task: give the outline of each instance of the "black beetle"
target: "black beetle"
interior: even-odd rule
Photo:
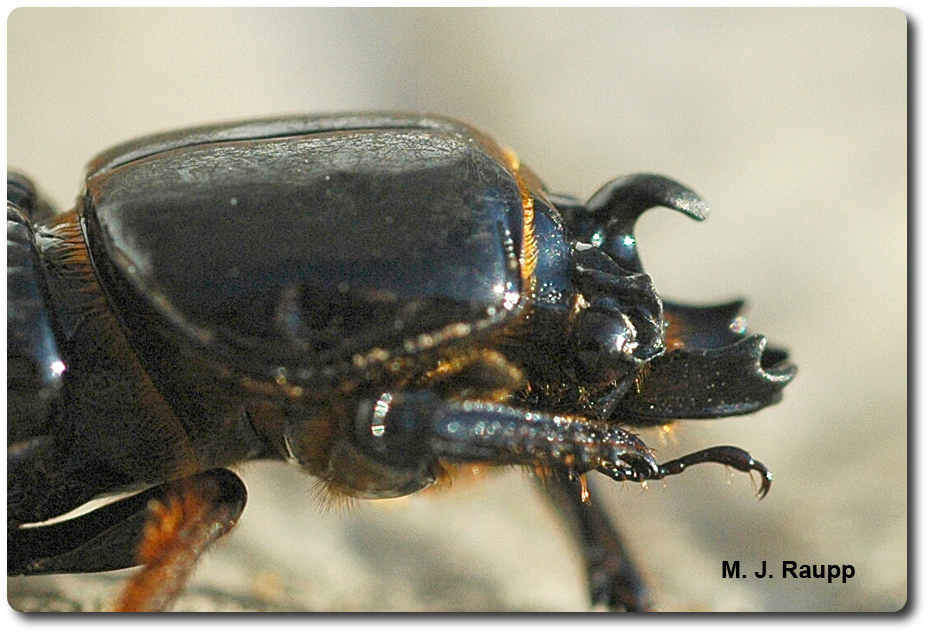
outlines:
[[[605,514],[588,496],[584,475],[594,470],[620,482],[660,479],[698,463],[714,462],[762,474],[761,496],[772,482],[768,469],[737,447],[716,447],[662,464],[627,427],[660,425],[679,418],[711,418],[749,413],[776,402],[796,371],[783,351],[766,348],[764,337],[746,335],[735,304],[701,308],[661,301],[638,257],[632,226],[643,211],[661,205],[703,220],[708,208],[693,191],[665,177],[641,174],[609,182],[587,202],[549,193],[516,157],[473,128],[449,119],[409,114],[371,113],[270,119],[189,129],[126,142],[92,161],[75,210],[55,216],[26,177],[8,174],[8,574],[15,575],[109,570],[144,564],[117,606],[125,610],[168,607],[200,552],[235,523],[246,501],[245,487],[227,466],[254,459],[287,460],[320,479],[331,494],[366,498],[399,497],[427,487],[460,463],[530,466],[573,530],[586,557],[592,602],[616,609],[648,609],[647,592]],[[44,523],[106,493],[138,492],[72,520]]]

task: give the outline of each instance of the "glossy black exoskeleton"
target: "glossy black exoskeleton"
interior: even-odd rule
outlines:
[[[662,301],[639,261],[632,226],[643,211],[661,205],[703,220],[708,208],[694,192],[662,176],[638,175],[611,181],[587,202],[550,194],[514,156],[471,127],[445,118],[378,113],[272,119],[197,128],[148,137],[116,147],[93,160],[75,210],[54,216],[25,177],[8,176],[8,572],[13,575],[110,570],[145,563],[120,608],[162,608],[170,603],[199,552],[232,526],[245,504],[245,487],[226,467],[253,459],[285,459],[320,479],[332,494],[366,498],[397,497],[428,487],[459,462],[531,466],[577,536],[587,561],[592,601],[616,609],[648,609],[646,590],[603,510],[587,497],[584,475],[597,471],[617,481],[660,479],[698,463],[715,462],[762,474],[762,495],[772,480],[767,469],[738,448],[716,447],[661,464],[628,427],[749,413],[776,402],[795,372],[786,355],[739,327],[739,303],[701,309]],[[41,524],[109,492],[139,492],[72,520]]]

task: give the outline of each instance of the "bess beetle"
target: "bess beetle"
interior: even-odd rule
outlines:
[[[662,463],[629,428],[750,413],[778,401],[796,371],[784,351],[767,348],[765,338],[745,333],[738,303],[698,308],[661,300],[640,261],[632,227],[643,211],[660,205],[703,220],[708,207],[693,191],[661,175],[640,174],[611,181],[586,202],[549,192],[514,155],[468,125],[444,118],[411,114],[370,113],[268,119],[186,129],[127,142],[93,159],[74,210],[55,215],[26,177],[8,173],[8,575],[103,571],[142,565],[115,606],[125,611],[168,608],[202,551],[234,525],[246,502],[246,488],[228,466],[256,459],[286,460],[317,478],[330,495],[369,498],[403,497],[441,480],[458,464],[520,465],[531,469],[572,530],[585,559],[592,602],[612,609],[643,610],[651,606],[641,578],[602,508],[587,495],[586,474],[597,471],[616,481],[654,481],[708,461],[761,475],[760,498],[772,483],[769,470],[741,449],[722,445]],[[116,491],[126,496],[75,518],[54,521],[85,503]]]

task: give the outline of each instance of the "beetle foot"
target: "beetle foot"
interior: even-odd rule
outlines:
[[[642,482],[646,480],[654,479],[660,472],[660,467],[652,453],[638,437],[621,429],[617,429],[608,433],[599,452],[600,456],[594,469],[619,482],[626,481]]]
[[[667,476],[681,473],[688,467],[702,463],[719,463],[750,474],[754,471],[758,472],[762,478],[762,483],[757,493],[758,499],[764,498],[770,489],[773,478],[771,471],[764,465],[755,459],[747,451],[731,446],[717,446],[687,455],[659,466],[659,472],[655,479],[661,479]]]
[[[678,459],[659,465],[649,450],[636,436],[622,430],[615,430],[608,435],[604,449],[600,450],[600,459],[593,469],[606,475],[617,481],[643,482],[649,480],[661,480],[669,476],[679,474],[689,467],[704,463],[719,463],[747,473],[758,472],[762,478],[762,483],[757,493],[760,500],[769,492],[773,478],[771,471],[763,464],[755,459],[747,451],[731,446],[718,446],[692,453]]]

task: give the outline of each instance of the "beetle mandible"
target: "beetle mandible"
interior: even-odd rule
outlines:
[[[708,207],[693,191],[663,176],[642,174],[612,180],[587,201],[548,192],[532,172],[483,133],[451,119],[414,114],[367,113],[268,119],[200,127],[147,137],[115,147],[92,160],[74,210],[55,215],[26,177],[8,174],[8,572],[12,575],[100,571],[143,565],[116,606],[127,611],[168,608],[202,550],[233,527],[247,500],[245,487],[228,466],[256,459],[286,460],[318,478],[332,495],[375,499],[408,495],[434,483],[456,464],[523,465],[542,475],[541,486],[572,527],[586,560],[591,601],[615,609],[650,609],[646,589],[603,509],[587,494],[585,475],[596,471],[616,481],[654,481],[709,461],[762,475],[760,497],[770,488],[771,472],[742,449],[722,445],[662,463],[629,428],[661,425],[680,418],[713,418],[749,413],[776,402],[796,371],[785,353],[739,327],[740,303],[698,308],[661,300],[639,259],[633,229],[638,216],[652,207],[667,207],[702,221]],[[138,492],[72,520],[42,524],[108,492]]]

